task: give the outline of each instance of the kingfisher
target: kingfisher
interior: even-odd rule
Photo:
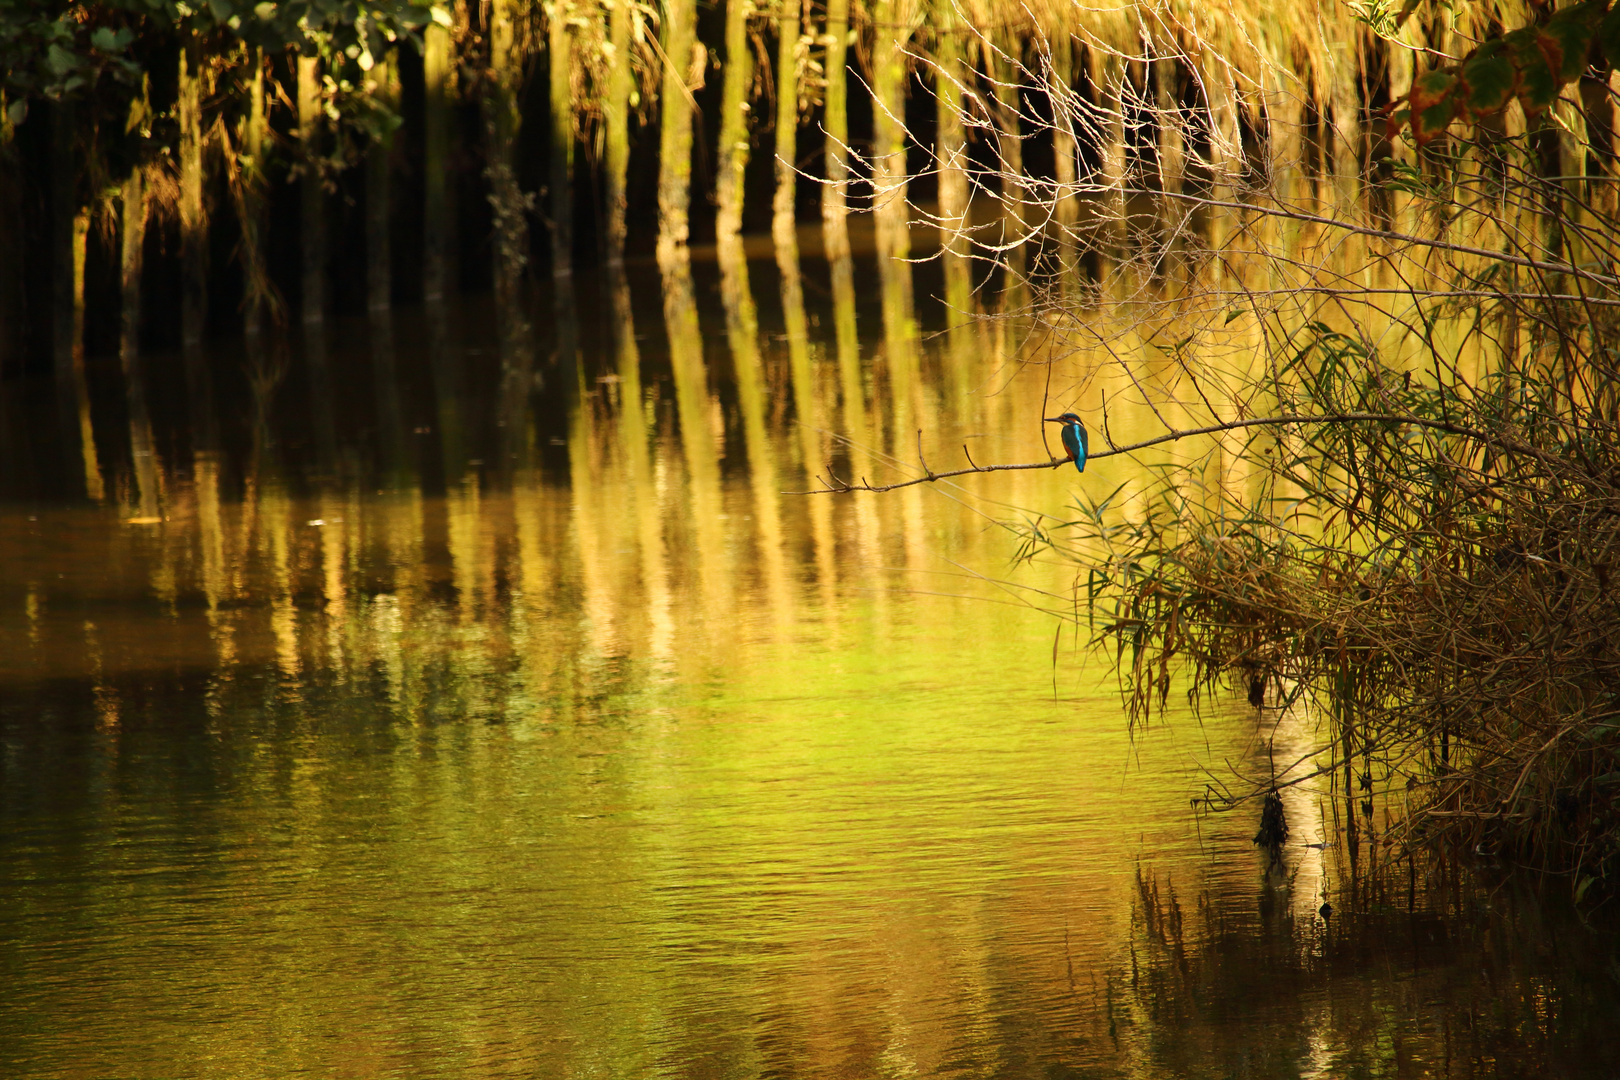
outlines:
[[[1062,424],[1061,439],[1069,459],[1074,461],[1079,472],[1084,472],[1088,454],[1088,436],[1087,431],[1080,417],[1072,412],[1067,412],[1057,417],[1043,418],[1045,422]]]

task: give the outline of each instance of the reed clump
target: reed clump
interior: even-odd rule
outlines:
[[[1192,695],[1262,685],[1268,715],[1306,709],[1327,728],[1315,749],[1276,778],[1280,784],[1336,783],[1352,852],[1360,842],[1433,842],[1593,878],[1609,869],[1620,849],[1620,617],[1612,580],[1620,533],[1620,434],[1614,422],[1619,370],[1585,363],[1577,377],[1593,404],[1574,404],[1556,384],[1495,372],[1475,382],[1424,383],[1326,332],[1308,350],[1335,354],[1318,365],[1300,365],[1298,394],[1323,412],[1357,411],[1375,403],[1452,424],[1458,433],[1390,424],[1304,426],[1284,452],[1255,440],[1240,451],[1262,468],[1260,487],[1240,496],[1169,481],[1145,512],[1121,528],[1100,504],[1074,525],[1093,547],[1084,590],[1101,637],[1114,642],[1134,715],[1145,722],[1166,700],[1174,673],[1189,672]],[[1213,785],[1207,795],[1217,805],[1267,794],[1271,777],[1252,787]]]

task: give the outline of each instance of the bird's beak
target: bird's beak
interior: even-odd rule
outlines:
[[[1053,422],[1062,423],[1061,418],[1043,418],[1044,422]]]

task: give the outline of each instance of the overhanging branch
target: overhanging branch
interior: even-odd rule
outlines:
[[[1292,415],[1234,420],[1194,428],[1173,430],[1162,435],[1127,445],[1109,448],[1089,455],[1088,462],[1137,451],[1191,437],[1259,427],[1306,424],[1357,423],[1397,423],[1426,428],[1483,442],[1548,462],[1556,462],[1558,458],[1519,441],[1445,421],[1395,413],[1346,412],[1314,415]],[[862,491],[880,493],[972,474],[1055,468],[1071,463],[1069,459],[1056,457],[1038,462],[980,465],[973,462],[964,444],[964,453],[971,464],[968,468],[934,472],[923,462],[925,475],[891,484],[874,485],[864,478],[857,482],[841,480],[828,468],[826,477],[816,477],[825,486],[809,491],[783,492],[792,495],[834,494]],[[919,458],[921,445],[919,432]]]

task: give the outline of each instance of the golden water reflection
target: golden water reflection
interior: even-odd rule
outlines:
[[[1457,885],[1446,903],[1349,887],[1331,839],[1300,804],[1285,874],[1265,876],[1246,820],[1193,813],[1204,771],[1252,760],[1258,728],[1247,711],[1129,731],[1106,665],[1037,608],[1071,583],[1066,565],[1013,565],[1009,517],[1065,514],[1077,491],[1119,482],[1115,467],[1001,474],[889,496],[785,497],[831,459],[857,474],[913,470],[917,441],[937,468],[967,440],[980,461],[1040,457],[1046,374],[996,354],[913,343],[919,356],[884,370],[869,349],[855,381],[839,344],[765,332],[744,266],[730,266],[720,299],[727,348],[706,341],[691,271],[673,272],[661,296],[669,382],[647,377],[633,332],[580,376],[565,422],[566,468],[532,462],[503,479],[459,461],[443,483],[296,482],[264,471],[230,492],[213,457],[167,488],[165,522],[130,525],[116,509],[0,509],[0,980],[0,1074],[13,1075],[767,1076],[1414,1075],[1601,1065],[1580,1040],[1615,1013],[1602,951],[1549,968],[1543,915]],[[851,451],[783,420],[787,401],[872,426]],[[1116,440],[1154,419],[1123,402],[1111,419]],[[1331,926],[1315,913],[1328,895],[1341,910]],[[865,382],[856,403],[826,396]]]

